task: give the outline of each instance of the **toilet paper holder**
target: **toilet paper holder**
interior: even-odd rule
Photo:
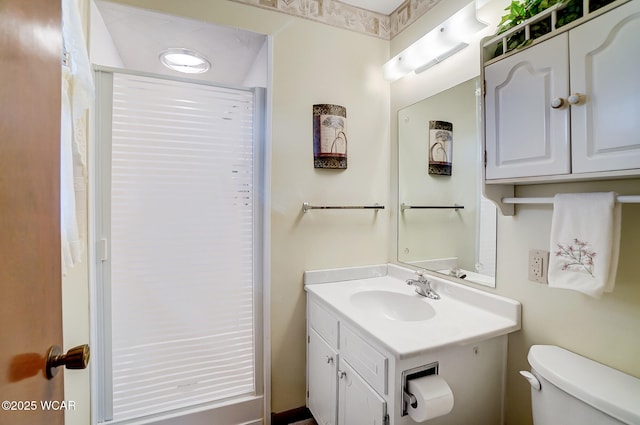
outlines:
[[[401,416],[408,416],[408,409],[409,405],[415,409],[417,406],[417,400],[415,396],[408,391],[408,384],[410,380],[432,375],[438,375],[439,362],[436,362],[406,370],[402,372],[402,382],[401,382],[403,406]]]
[[[403,390],[403,400],[405,404],[404,403],[405,406],[409,405],[414,408],[418,407],[417,406],[417,401],[416,397],[412,394],[409,393],[405,390]],[[407,415],[406,411],[408,407],[403,410],[403,412],[402,416]]]

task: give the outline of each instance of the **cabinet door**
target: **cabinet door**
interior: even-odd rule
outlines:
[[[311,327],[331,346],[335,348],[338,346],[338,319],[309,296],[308,299],[308,320]]]
[[[364,339],[360,337],[347,326],[342,326],[340,334],[340,353],[342,358],[373,388],[381,394],[387,394],[387,377],[388,361],[386,357],[375,349]]]
[[[487,158],[486,178],[491,179],[566,174],[570,172],[569,121],[569,109],[565,106],[553,109],[552,105],[553,101],[560,98],[566,98],[569,87],[568,78],[568,35],[563,33],[545,42],[490,65],[485,70],[486,95],[485,100],[485,130]]]
[[[576,173],[640,168],[640,1],[633,0],[611,11],[570,31],[571,93],[582,95],[579,103],[571,105],[573,165],[572,170]]]
[[[340,362],[340,369],[338,373],[340,377],[339,382],[338,425],[384,425],[386,413],[386,401],[376,393],[354,370],[349,364],[341,359]]]
[[[337,385],[337,367],[338,357],[336,351],[331,348],[311,327],[309,333],[308,351],[307,358],[308,363],[307,367],[308,371],[308,406],[315,419],[319,425],[336,425]]]

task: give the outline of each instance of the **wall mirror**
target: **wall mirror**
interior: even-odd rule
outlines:
[[[479,78],[474,78],[398,111],[398,185],[398,262],[459,278],[495,288],[496,230],[496,207],[482,196],[481,185],[480,100]]]

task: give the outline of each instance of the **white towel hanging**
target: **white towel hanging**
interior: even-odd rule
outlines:
[[[620,204],[616,203],[616,194],[612,192],[606,193],[560,194],[555,196],[551,230],[549,270],[548,276],[550,287],[576,290],[597,298],[605,292],[612,292],[614,287],[619,253],[621,210]]]

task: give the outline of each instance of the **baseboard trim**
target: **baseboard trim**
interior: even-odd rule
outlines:
[[[299,407],[290,410],[278,413],[271,412],[271,425],[287,425],[299,421],[312,418],[311,413],[308,408],[304,407]]]

